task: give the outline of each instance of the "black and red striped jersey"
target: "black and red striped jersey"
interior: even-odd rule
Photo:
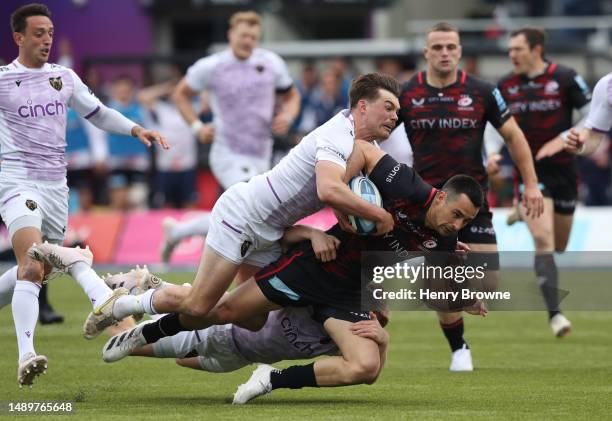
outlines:
[[[572,114],[574,109],[578,109],[589,103],[591,95],[589,87],[580,75],[570,68],[553,63],[549,63],[543,73],[534,77],[529,77],[523,74],[510,73],[499,81],[498,86],[509,106],[510,110],[527,138],[533,157],[546,142],[551,140],[564,131],[572,127]],[[563,151],[553,156],[543,160],[538,164],[565,164],[572,161],[574,156],[567,152]]]
[[[435,231],[425,226],[425,216],[434,199],[437,190],[427,183],[410,167],[404,164],[400,164],[389,155],[385,155],[376,165],[369,177],[378,188],[383,199],[383,207],[393,216],[395,223],[394,230],[382,236],[364,236],[351,234],[344,231],[337,224],[326,232],[337,237],[341,242],[335,260],[323,264],[323,269],[327,272],[344,279],[359,280],[362,252],[394,252],[399,260],[404,260],[414,252],[443,251],[454,251],[457,239],[456,235],[442,236]]]
[[[438,88],[428,85],[425,72],[419,72],[404,85],[400,97],[400,121],[404,122],[406,132],[414,153],[414,167],[424,180],[439,189],[447,179],[457,174],[466,174],[472,176],[486,189],[489,183],[483,161],[483,138],[485,126],[487,121],[497,128],[503,125],[510,117],[509,109],[498,89],[492,84],[470,75],[463,71],[459,71],[456,82],[443,88]]]

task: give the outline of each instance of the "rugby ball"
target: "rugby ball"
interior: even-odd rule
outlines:
[[[380,207],[382,206],[382,198],[375,184],[367,178],[362,176],[356,176],[350,180],[348,184],[350,189],[357,195],[368,202]],[[362,218],[351,215],[348,215],[349,222],[357,232],[359,234],[363,235],[375,232],[376,228],[376,223]]]

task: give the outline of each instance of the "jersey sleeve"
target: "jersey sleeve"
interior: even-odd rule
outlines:
[[[492,85],[486,84],[484,88],[484,107],[486,120],[492,124],[496,128],[501,127],[511,116],[510,110],[498,87]]]
[[[380,159],[371,172],[369,177],[377,187],[385,200],[392,200],[399,199],[408,200],[416,204],[420,203],[425,204],[429,197],[433,187],[426,183],[422,179],[412,167],[399,163],[388,154]]]
[[[270,59],[274,67],[275,72],[276,76],[275,81],[275,87],[277,91],[282,92],[287,92],[293,85],[293,80],[289,72],[288,66],[284,60],[278,55],[274,53],[270,52]]]
[[[69,99],[68,106],[72,108],[81,116],[88,119],[99,111],[102,105],[100,101],[91,90],[87,87],[73,70],[67,69],[74,83],[74,89],[72,95]]]
[[[316,141],[315,162],[324,161],[330,161],[346,169],[348,157],[350,156],[354,145],[354,141],[352,137],[348,136],[339,136],[333,141],[326,137],[319,137]]]
[[[565,81],[569,99],[571,104],[574,109],[579,109],[591,101],[591,92],[585,80],[572,69],[568,69],[567,75]]]
[[[185,79],[189,87],[196,92],[200,92],[208,88],[215,65],[217,61],[216,56],[213,55],[199,60],[189,67],[186,74]]]
[[[612,74],[611,74],[599,80],[594,89],[590,109],[585,124],[585,126],[596,131],[605,133],[609,132],[612,127]]]

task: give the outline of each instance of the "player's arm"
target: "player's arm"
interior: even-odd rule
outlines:
[[[340,244],[340,240],[333,236],[329,235],[324,231],[311,227],[303,225],[295,225],[286,229],[283,236],[280,241],[283,251],[290,247],[289,246],[306,240],[310,241],[316,257],[323,262],[327,262],[336,259],[336,251]]]
[[[521,175],[525,188],[523,195],[523,204],[527,210],[526,214],[535,217],[539,217],[543,211],[543,197],[538,185],[538,181],[531,152],[525,136],[514,118],[510,117],[505,123],[498,128],[498,132],[503,137],[511,156]]]
[[[341,166],[333,162],[325,160],[319,160],[315,166],[317,193],[319,199],[324,203],[345,215],[352,215],[376,222],[377,229],[376,233],[380,235],[384,234],[392,230],[394,225],[392,216],[385,210],[366,201],[352,192],[344,180],[346,170]]]
[[[583,156],[593,154],[607,138],[607,134],[585,127],[580,131],[575,128],[570,129],[565,142],[564,146],[567,151],[574,154]]]
[[[378,378],[384,366],[386,359],[389,341],[389,334],[383,327],[377,318],[376,313],[370,312],[371,320],[363,320],[352,324],[350,327],[352,333],[361,337],[370,339],[376,342],[379,348],[380,362],[379,369],[374,380]]]
[[[301,97],[298,89],[292,85],[288,90],[280,95],[281,109],[275,116],[272,123],[272,132],[276,135],[281,136],[287,133],[291,127],[292,124],[299,114]]]
[[[164,138],[157,131],[145,129],[116,111],[102,104],[93,93],[72,70],[68,70],[74,82],[74,90],[72,95],[68,101],[68,106],[72,107],[77,113],[101,130],[123,135],[130,135],[137,138],[149,148],[152,142],[158,142],[164,149],[168,149],[169,147]]]
[[[193,133],[201,143],[210,143],[214,138],[215,132],[213,124],[204,124],[197,115],[192,103],[192,97],[198,93],[187,83],[187,77],[184,77],[177,85],[172,94],[172,99],[183,118],[190,126]]]

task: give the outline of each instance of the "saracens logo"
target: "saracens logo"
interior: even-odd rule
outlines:
[[[51,77],[49,78],[49,82],[52,87],[58,91],[60,91],[63,87],[63,83],[60,75],[57,77]]]
[[[466,107],[470,106],[473,102],[472,98],[468,96],[462,96],[458,101],[458,105],[461,107]]]
[[[545,93],[550,94],[556,93],[558,91],[559,87],[558,81],[552,80],[547,83],[546,84],[544,88]]]
[[[423,246],[429,249],[432,249],[436,247],[437,246],[437,242],[435,240],[431,239],[430,239],[423,242]]]

